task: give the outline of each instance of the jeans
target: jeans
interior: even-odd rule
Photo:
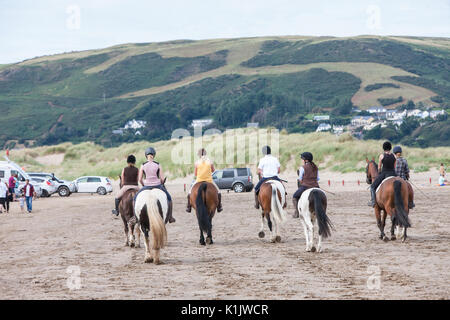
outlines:
[[[27,211],[30,212],[32,211],[32,198],[34,198],[30,196],[26,196],[25,199],[25,200],[27,207]]]

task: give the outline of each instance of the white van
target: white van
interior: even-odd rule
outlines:
[[[40,196],[42,192],[41,188],[33,183],[31,177],[18,165],[5,156],[6,161],[0,161],[0,180],[7,183],[12,174],[17,174],[19,182],[19,191],[25,184],[25,179],[29,179],[35,190],[37,196]]]

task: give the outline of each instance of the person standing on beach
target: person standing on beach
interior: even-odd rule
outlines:
[[[0,213],[2,213],[2,209],[1,207],[3,207],[6,211],[8,214],[9,208],[8,193],[9,193],[8,189],[8,185],[4,182],[0,180],[0,209]]]
[[[16,180],[17,174],[11,174],[11,175],[8,181],[8,188],[9,193],[11,196],[11,201],[14,201],[15,194]]]
[[[29,179],[26,179],[26,183],[22,190],[23,193],[25,197],[25,200],[27,207],[28,214],[32,212],[32,201],[34,196],[34,198],[36,197],[36,193],[33,186],[29,183]]]

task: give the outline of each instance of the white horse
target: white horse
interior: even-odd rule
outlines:
[[[151,190],[143,190],[137,195],[134,209],[136,218],[139,223],[141,232],[144,233],[145,241],[145,257],[144,262],[149,263],[153,262],[156,264],[160,264],[160,249],[166,245],[167,241],[167,232],[164,221],[167,214],[168,206],[167,195],[161,190],[156,188]],[[149,231],[152,235],[152,246],[150,250]],[[138,229],[137,236],[139,243],[140,241],[140,233]]]
[[[306,241],[306,252],[315,252],[316,248],[314,245],[314,222],[317,220],[319,237],[317,248],[317,252],[322,252],[322,238],[329,237],[331,233],[330,228],[334,228],[333,227],[326,213],[327,203],[327,199],[325,194],[320,188],[311,188],[303,192],[298,203],[298,209],[302,218],[302,224],[303,224]]]
[[[265,235],[264,230],[264,219],[266,217],[269,229],[272,233],[271,242],[281,242],[281,238],[279,234],[279,226],[287,220],[287,213],[283,210],[286,206],[286,196],[285,189],[282,183],[276,180],[268,180],[262,184],[258,195],[258,199],[261,205],[262,212],[261,221],[261,228],[258,236],[262,239]],[[271,225],[273,220],[273,226]]]

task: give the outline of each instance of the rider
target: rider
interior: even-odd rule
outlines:
[[[396,160],[395,156],[391,153],[392,145],[390,142],[387,141],[383,143],[383,149],[384,151],[381,155],[380,153],[378,167],[379,174],[373,182],[371,186],[371,200],[368,204],[368,206],[375,207],[376,199],[376,190],[383,180],[388,177],[392,176],[396,176],[395,170],[396,164]]]
[[[213,184],[217,188],[218,194],[218,200],[219,202],[217,207],[217,211],[220,212],[223,210],[221,202],[221,195],[220,191],[218,187],[213,180],[212,174],[215,170],[214,165],[210,159],[206,157],[206,150],[202,147],[198,152],[199,159],[195,163],[194,175],[195,177],[195,182],[192,184],[187,197],[187,205],[186,212],[191,212],[190,194],[193,186],[199,182],[208,182]]]
[[[156,152],[153,147],[148,147],[145,152],[145,156],[147,160],[140,168],[138,176],[138,180],[141,184],[143,186],[138,193],[144,190],[148,190],[150,189],[157,188],[165,192],[167,198],[168,204],[168,208],[167,217],[170,224],[176,221],[172,216],[173,206],[172,198],[166,189],[164,185],[164,177],[161,166],[158,162],[154,161],[154,159]]]
[[[410,171],[408,165],[408,163],[406,159],[402,157],[402,148],[399,146],[395,146],[393,150],[393,154],[395,155],[396,159],[395,171],[396,175],[402,178],[407,181],[410,179],[410,174],[409,176]],[[411,209],[415,207],[415,205],[413,201],[412,200],[409,204],[409,208]]]
[[[121,199],[125,192],[131,189],[139,190],[138,182],[138,178],[139,170],[135,167],[136,159],[135,155],[129,155],[127,158],[127,162],[128,166],[123,169],[121,175],[121,180],[122,186],[116,196],[115,201],[115,208],[111,212],[117,216],[119,215],[119,204]]]
[[[265,146],[262,148],[262,152],[265,156],[260,159],[257,172],[260,179],[258,183],[255,187],[255,208],[259,210],[258,194],[261,186],[265,181],[270,180],[276,180],[281,181],[278,175],[280,172],[280,164],[277,158],[271,155],[271,150],[270,146]]]
[[[298,202],[301,196],[304,191],[310,188],[320,188],[318,183],[319,179],[319,175],[318,168],[313,161],[313,157],[312,153],[308,152],[304,152],[300,155],[303,163],[303,167],[302,165],[299,170],[299,175],[298,179],[300,183],[298,190],[294,193],[293,198],[293,202],[295,210],[293,217],[298,219],[299,215],[298,206]]]

